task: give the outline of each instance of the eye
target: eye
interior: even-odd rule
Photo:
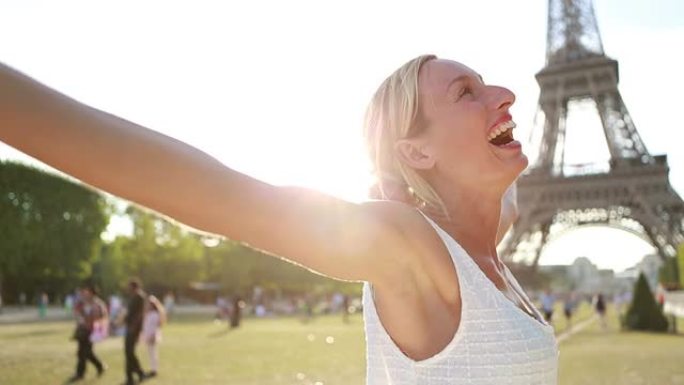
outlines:
[[[472,90],[470,86],[464,86],[459,92],[458,96],[458,100],[460,100],[463,96],[472,94]]]

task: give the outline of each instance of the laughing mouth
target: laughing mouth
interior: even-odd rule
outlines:
[[[513,129],[517,126],[511,119],[498,125],[491,131],[488,137],[489,143],[498,146],[503,146],[512,142],[515,140],[513,136]]]

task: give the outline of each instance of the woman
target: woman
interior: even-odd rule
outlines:
[[[83,379],[85,374],[87,361],[91,362],[96,368],[98,377],[102,376],[106,368],[105,366],[95,354],[93,350],[93,342],[98,342],[107,336],[107,329],[108,315],[106,305],[97,295],[95,287],[91,284],[85,283],[80,290],[80,299],[75,306],[74,310],[74,314],[77,324],[74,337],[78,344],[76,372],[66,383],[72,383],[77,382]]]
[[[485,84],[478,74],[461,63],[421,55],[402,66],[382,84],[369,105],[365,131],[378,182],[373,195],[381,200],[355,204],[311,191],[268,185],[232,170],[190,146],[127,121],[83,105],[4,67],[1,73],[0,140],[94,186],[150,208],[196,228],[240,240],[333,278],[364,281],[364,303],[367,338],[367,384],[533,384],[556,384],[557,372],[557,348],[553,333],[497,255],[496,246],[515,217],[515,189],[510,187],[528,164],[519,144],[511,134],[515,125],[508,110],[516,98],[508,89]]]
[[[147,378],[155,377],[158,371],[159,359],[158,345],[161,341],[161,329],[166,321],[166,313],[164,307],[157,297],[150,295],[145,306],[146,307],[141,335],[141,338],[147,346],[149,358],[150,370],[146,375]]]

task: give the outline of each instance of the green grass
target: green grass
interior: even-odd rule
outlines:
[[[335,385],[363,384],[365,373],[364,340],[361,317],[356,315],[350,324],[344,324],[339,317],[321,317],[306,325],[293,318],[284,319],[246,320],[239,330],[227,332],[225,324],[217,325],[209,321],[187,320],[171,323],[165,327],[161,351],[160,377],[146,383],[153,385],[249,384],[272,385],[286,384]],[[626,385],[649,384],[684,384],[684,336],[618,332],[616,317],[610,317],[610,329],[603,331],[596,322],[560,344],[560,385],[589,384],[615,384]],[[74,370],[76,344],[69,339],[73,324],[64,322],[0,326],[0,385],[40,385],[61,384]],[[89,367],[84,385],[99,385],[120,384],[123,380],[123,342],[121,338],[112,338],[96,346],[96,352],[110,367],[104,378],[95,379],[93,367]],[[591,308],[578,311],[576,322],[591,315]],[[147,368],[146,349],[139,344],[138,355]],[[554,323],[559,330],[564,330],[561,312]]]
[[[557,303],[554,308],[554,312],[552,318],[552,324],[557,335],[568,330],[568,324],[564,314],[563,305],[562,303]],[[575,326],[590,318],[594,313],[590,303],[583,302],[575,309],[571,319],[571,324]]]
[[[365,375],[364,339],[361,316],[353,316],[350,324],[344,324],[340,317],[321,317],[305,325],[297,319],[257,320],[249,319],[237,330],[228,332],[225,324],[218,325],[208,321],[192,321],[171,323],[164,328],[164,335],[160,351],[160,376],[149,384],[269,384],[313,384],[320,382],[326,385],[361,384]],[[4,326],[0,326],[0,385],[60,384],[74,372],[76,343],[68,340],[73,326],[65,322]],[[108,372],[100,379],[96,380],[92,366],[88,368],[85,384],[119,384],[124,380],[123,361],[123,339],[113,338],[96,345],[95,351],[109,366]],[[147,368],[146,348],[139,343],[138,356]]]
[[[608,328],[604,330],[598,321],[592,324],[584,330],[568,339],[560,345],[560,354],[559,373],[561,385],[577,385],[581,384],[606,385],[618,384],[623,385],[659,385],[663,384],[674,385],[684,385],[684,335],[681,330],[679,335],[620,331],[617,317],[610,307],[607,317]]]

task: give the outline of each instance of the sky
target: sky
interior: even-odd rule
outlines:
[[[353,201],[363,200],[371,178],[361,135],[361,123],[366,104],[381,81],[402,63],[420,54],[429,53],[463,62],[478,71],[488,83],[506,86],[515,92],[518,100],[511,110],[526,151],[534,161],[536,146],[524,143],[531,135],[539,90],[533,75],[544,66],[546,30],[546,0],[414,1],[267,1],[231,2],[209,1],[16,1],[0,0],[0,60],[83,102],[190,143],[208,153],[230,167],[274,184],[308,186]],[[672,185],[680,194],[684,192],[684,154],[681,150],[684,124],[677,114],[681,111],[684,61],[679,48],[684,42],[684,2],[673,0],[595,0],[595,8],[605,52],[620,62],[620,92],[650,153],[669,155]],[[591,228],[574,231],[550,243],[543,251],[541,264],[569,263],[577,257],[588,256],[600,267],[621,270],[632,265],[653,248],[640,239],[613,229]],[[568,129],[568,161],[587,162],[607,155],[599,127],[581,123],[576,130]],[[0,143],[0,158],[39,163]],[[127,231],[127,221],[116,217],[110,226],[110,234]]]

